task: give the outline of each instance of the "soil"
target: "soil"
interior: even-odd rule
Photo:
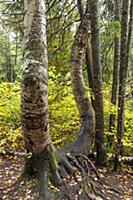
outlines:
[[[24,157],[18,156],[12,156],[0,155],[0,200],[25,200],[32,199],[36,200],[32,196],[32,191],[30,190],[29,183],[27,186],[27,183],[22,183],[21,188],[21,194],[20,196],[20,192],[16,191],[13,196],[9,196],[9,192],[13,187],[13,186],[16,181],[20,176],[24,168],[25,161]],[[124,191],[124,196],[120,196],[115,200],[133,200],[133,168],[130,166],[124,166],[122,170],[119,173],[113,172],[112,167],[112,166],[111,162],[107,168],[98,168],[97,166],[97,169],[102,178],[112,185],[112,187],[119,189]],[[103,198],[99,198],[97,199],[101,199]],[[115,199],[110,199],[113,200]]]

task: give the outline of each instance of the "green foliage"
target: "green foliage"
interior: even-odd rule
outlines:
[[[109,21],[105,23],[104,26],[103,37],[105,37],[104,40],[105,42],[111,40],[112,40],[116,37],[120,37],[120,22],[118,21]]]
[[[3,82],[5,83],[0,84],[0,152],[12,151],[21,147],[22,145],[22,135],[20,129],[20,87],[19,83],[15,82],[16,83],[9,83]]]
[[[103,24],[102,25],[100,37],[101,45],[101,61],[103,69],[103,80],[108,83],[109,83],[110,79],[111,81],[113,68],[114,56],[114,41],[115,37],[120,37],[120,23],[117,21],[107,21]]]
[[[110,100],[111,94],[110,95],[111,88],[111,84],[108,84],[104,83],[103,86],[104,105],[104,109],[105,125],[105,134],[106,148],[107,152],[112,153],[114,153],[115,144],[113,144],[113,147],[110,147],[108,143],[107,138],[112,135],[114,138],[115,142],[116,142],[116,138],[117,130],[116,131],[117,124],[117,120],[116,122],[116,126],[114,132],[112,133],[108,131],[109,119],[109,115],[114,113],[115,115],[116,113],[116,120],[117,118],[117,111],[118,107],[111,104]],[[124,133],[122,141],[123,147],[123,154],[128,155],[126,154],[130,155],[132,153],[133,149],[133,142],[132,144],[133,138],[133,119],[132,104],[132,100],[128,99],[126,99],[125,112],[125,122],[124,127],[125,125]]]
[[[0,47],[1,45],[0,52],[0,82],[4,81],[11,82],[12,82],[17,79],[15,78],[19,75],[20,75],[22,63],[23,53],[22,54],[23,50],[21,45],[20,47],[21,42],[17,32],[11,32],[13,31],[6,29],[8,28],[1,25],[0,26]]]
[[[77,109],[75,105],[75,101],[74,101],[71,88],[70,76],[69,72],[64,78],[61,73],[57,72],[54,67],[50,67],[49,78],[49,100],[50,130],[50,134],[54,143],[59,146],[62,146],[71,141],[75,136],[78,130],[79,125],[79,121]],[[7,83],[5,82],[0,84],[0,141],[1,139],[0,146],[0,152],[12,151],[16,150],[23,148],[24,143],[23,142],[20,126],[20,85],[18,82],[12,83]]]
[[[56,73],[55,67],[51,67],[50,70],[49,77],[50,75],[49,84],[49,102],[50,122],[50,133],[54,143],[61,146],[65,145],[67,143],[71,142],[77,133],[78,132],[79,122],[78,112],[76,107],[72,92],[71,85],[70,77],[70,73],[67,73],[62,82],[59,81],[63,78],[61,73]]]
[[[122,140],[123,146],[124,146],[123,150],[125,154],[130,153],[132,156],[133,150],[133,119],[132,104],[132,100],[133,99],[129,100],[126,102],[125,117],[126,121],[125,119],[125,129],[124,136]]]
[[[5,65],[7,62],[8,60],[9,62],[8,55],[7,50],[8,52],[7,48],[8,50],[8,41],[6,35],[3,34],[3,29],[2,31],[0,26],[0,47],[1,45],[0,52],[0,80],[5,80],[5,75],[4,71],[6,70],[5,67],[6,69]]]
[[[57,146],[63,146],[67,144],[72,141],[78,132],[79,126],[79,118],[77,109],[75,103],[71,88],[70,73],[66,73],[66,76],[60,72],[56,70],[56,67],[50,67],[49,70],[49,113],[50,133],[53,143]],[[9,83],[4,82],[0,84],[0,146],[0,152],[19,150],[23,148],[24,144],[20,128],[20,86],[19,82]],[[124,154],[126,155],[131,153],[131,149],[133,149],[133,145],[132,144],[133,138],[132,134],[133,130],[133,120],[132,105],[131,100],[126,100],[125,125],[125,130],[123,140],[122,139]],[[114,152],[114,149],[109,147],[107,140],[107,136],[113,133],[108,132],[108,122],[110,113],[117,113],[117,106],[111,105],[110,101],[110,97],[111,85],[103,83],[103,88],[104,102],[105,124],[106,144],[106,148],[108,152]],[[116,128],[113,134],[116,141]]]

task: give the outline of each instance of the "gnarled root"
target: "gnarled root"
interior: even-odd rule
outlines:
[[[102,180],[93,163],[87,156],[80,154],[77,155],[70,153],[57,152],[52,146],[48,146],[46,150],[39,155],[30,158],[28,161],[23,175],[25,175],[24,178],[28,177],[29,174],[30,179],[25,179],[26,188],[29,188],[29,191],[21,193],[27,198],[26,194],[30,192],[30,199],[47,200],[90,200],[96,200],[98,196],[100,200],[101,199],[118,199],[118,195],[121,195],[121,191],[115,189],[104,181]],[[21,182],[24,180],[21,178],[17,184],[19,183],[21,187],[19,188],[20,190],[22,186]]]

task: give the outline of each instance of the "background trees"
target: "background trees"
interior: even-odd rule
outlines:
[[[117,103],[118,84],[119,68],[120,54],[119,56],[120,52],[120,44],[119,33],[116,33],[116,35],[114,39],[115,44],[114,45],[114,61],[113,76],[112,87],[111,102],[115,107]],[[118,0],[118,1],[116,0],[115,3],[115,22],[119,24],[120,22],[120,1]],[[115,125],[115,121],[116,115],[115,113],[111,113],[110,115],[109,124],[109,130],[110,132],[114,132]],[[110,144],[112,144],[112,140],[114,139],[111,135],[110,138],[111,136],[110,140]]]
[[[131,35],[130,24],[129,27],[129,32],[128,29],[128,19],[129,13],[128,15],[129,5],[129,1],[123,1],[122,8],[122,12],[121,31],[121,46],[120,61],[120,65],[119,84],[119,88],[118,107],[118,111],[117,130],[117,141],[115,159],[115,164],[114,168],[117,170],[120,164],[119,159],[122,149],[122,139],[124,132],[124,124],[125,102],[126,84],[127,80],[128,64],[128,59],[130,44],[130,33]],[[132,3],[131,1],[130,14],[130,21],[131,19],[130,23],[132,23],[132,14],[133,10]],[[128,35],[129,33],[129,37]]]

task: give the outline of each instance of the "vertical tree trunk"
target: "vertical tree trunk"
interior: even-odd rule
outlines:
[[[126,57],[127,61],[126,59],[127,65],[128,67],[129,63],[129,58],[130,48],[132,36],[133,22],[133,0],[131,0],[130,5],[130,14],[129,25],[128,32],[127,47],[127,59]]]
[[[104,144],[104,122],[103,103],[102,84],[102,70],[100,60],[99,38],[99,25],[98,0],[92,1],[94,0],[90,0],[90,10],[91,28],[91,35],[92,53],[93,64],[94,76],[94,106],[96,117],[96,143],[97,159],[97,163],[101,165],[104,165],[106,160],[106,156]]]
[[[116,106],[117,100],[118,84],[118,77],[119,63],[119,59],[120,45],[119,36],[117,36],[115,37],[114,46],[114,60],[113,77],[112,88],[111,101],[112,105]],[[115,123],[116,115],[115,113],[111,113],[110,115],[109,122],[109,132],[112,132],[113,134],[115,127]],[[120,0],[115,0],[115,21],[118,22],[120,21]],[[114,139],[114,137],[112,134],[110,138],[109,139],[109,143],[111,147]]]
[[[10,35],[9,33],[7,37],[8,41],[8,53],[6,57],[6,81],[8,82],[12,82],[13,80],[13,70],[14,72],[13,68],[11,56],[11,50],[10,39]]]
[[[82,0],[77,0],[77,4],[80,16],[80,20],[82,21],[84,16],[84,8]]]
[[[115,160],[114,169],[118,171],[119,165],[120,167],[119,156],[121,152],[122,143],[121,141],[123,136],[124,130],[124,115],[125,97],[126,82],[127,76],[127,67],[128,69],[127,62],[127,42],[128,24],[128,16],[129,0],[123,0],[122,9],[122,13],[121,30],[121,44],[120,61],[120,67],[119,84],[119,89],[118,106],[118,111],[117,128],[117,142],[116,147]]]
[[[24,136],[27,150],[33,153],[33,154],[37,154],[43,151],[48,144],[50,143],[50,139],[48,133],[48,99],[47,101],[48,93],[48,70],[47,51],[46,30],[45,7],[44,1],[36,0],[30,0],[32,1],[25,0],[25,13],[26,11],[25,20],[25,44],[24,63],[24,67],[22,79],[22,104],[21,109],[22,129]]]
[[[85,51],[85,57],[86,61],[87,71],[89,86],[91,90],[91,101],[94,108],[94,75],[93,66],[92,62],[93,64],[92,57],[92,48],[90,39],[89,37],[87,47]]]
[[[47,188],[49,187],[47,185],[50,178],[55,184],[60,181],[60,178],[57,171],[57,167],[55,159],[53,155],[56,152],[51,142],[48,131],[48,68],[47,51],[46,28],[45,3],[45,1],[39,0],[24,0],[25,12],[25,18],[24,22],[25,26],[25,43],[24,62],[24,66],[22,78],[22,84],[21,107],[21,113],[22,129],[25,141],[27,151],[32,153],[32,157],[27,160],[24,173],[29,175],[33,174],[37,176],[39,191],[39,197],[36,198],[40,200],[42,199],[49,200]]]

